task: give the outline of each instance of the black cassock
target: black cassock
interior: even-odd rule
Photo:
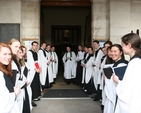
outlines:
[[[83,68],[81,65],[81,60],[77,62],[76,75],[76,82],[75,80],[76,84],[77,85],[81,85],[82,83],[81,84],[82,80],[82,76]]]

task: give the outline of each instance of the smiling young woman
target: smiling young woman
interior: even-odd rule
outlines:
[[[1,90],[0,97],[2,97],[0,103],[1,106],[0,113],[20,113],[19,108],[17,104],[16,98],[17,96],[20,92],[20,88],[19,86],[15,86],[14,88],[14,86],[11,79],[12,77],[12,72],[11,65],[12,59],[11,61],[12,56],[12,52],[11,48],[7,45],[3,43],[0,43],[0,88]]]

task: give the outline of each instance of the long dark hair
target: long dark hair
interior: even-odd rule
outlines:
[[[0,52],[3,46],[4,47],[5,47],[9,49],[11,53],[11,59],[8,65],[3,65],[5,64],[0,63],[0,71],[1,71],[7,75],[8,76],[12,77],[12,58],[13,54],[11,49],[10,46],[4,43],[0,43]]]
[[[124,35],[121,39],[124,44],[127,45],[130,43],[132,48],[137,52],[134,54],[138,54],[137,55],[141,56],[141,40],[138,34],[133,33],[129,33],[129,34]]]

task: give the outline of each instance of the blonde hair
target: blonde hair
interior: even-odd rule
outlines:
[[[20,41],[14,38],[11,38],[8,42],[7,44],[10,45],[14,42],[20,42]]]
[[[20,58],[18,62],[21,67],[26,65],[25,64],[24,58],[21,59]],[[23,53],[22,47],[20,47],[19,50],[21,50]]]

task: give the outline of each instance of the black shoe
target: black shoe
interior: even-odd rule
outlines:
[[[53,84],[56,84],[54,81]]]
[[[36,104],[33,102],[32,101],[32,106],[35,107],[38,105]]]
[[[68,82],[67,85],[71,84],[72,83]]]
[[[95,97],[93,101],[99,101],[101,99],[96,98]]]

